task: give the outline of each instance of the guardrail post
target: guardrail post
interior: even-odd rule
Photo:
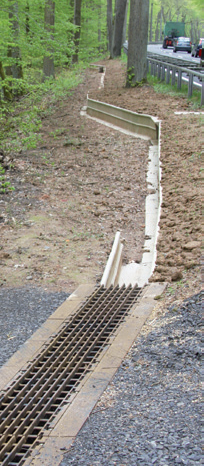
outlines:
[[[175,77],[176,71],[174,66],[172,69],[172,77],[171,84],[172,86],[175,85]]]
[[[178,89],[181,89],[182,75],[182,71],[178,69],[178,73],[177,86]]]
[[[171,66],[167,65],[167,69],[166,80],[166,84],[169,84],[170,80],[170,67]]]
[[[201,95],[201,105],[204,105],[204,78],[202,78],[202,82]]]
[[[188,84],[188,97],[191,97],[192,96],[193,86],[193,74],[189,74],[188,79],[189,77]]]
[[[160,81],[161,71],[161,67],[160,63],[158,63],[157,68],[157,76]]]
[[[177,64],[175,65],[170,63],[164,62],[160,62],[160,60],[149,57],[147,59],[147,64],[148,72],[153,76],[157,77],[161,82],[166,80],[166,84],[170,84],[170,80],[172,86],[175,85],[177,78],[177,87],[180,91],[182,84],[182,73],[186,73],[189,78],[188,83],[188,95],[189,99],[192,95],[194,82],[193,81],[194,77],[198,77],[201,82],[201,105],[204,105],[204,77],[201,73],[194,70],[182,67],[180,68]]]
[[[161,72],[162,70],[161,75],[161,81],[164,81],[165,79],[165,66],[166,65],[162,64],[162,68]]]

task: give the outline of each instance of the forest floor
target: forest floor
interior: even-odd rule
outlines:
[[[141,260],[145,234],[145,198],[147,193],[146,178],[149,142],[123,134],[80,115],[80,111],[86,104],[87,92],[92,98],[140,113],[156,116],[161,122],[162,207],[156,266],[152,280],[168,282],[180,299],[201,290],[201,240],[202,236],[201,207],[201,158],[203,151],[203,115],[199,113],[176,114],[177,111],[194,112],[193,104],[185,98],[158,93],[149,84],[136,88],[125,89],[125,65],[119,60],[107,60],[99,61],[106,69],[104,87],[99,89],[101,77],[96,68],[90,68],[84,71],[82,83],[54,105],[45,100],[43,104],[46,110],[40,131],[41,140],[36,149],[23,151],[12,155],[12,168],[7,170],[6,178],[16,190],[0,194],[0,286],[13,288],[27,285],[38,286],[51,290],[73,292],[80,283],[98,283],[103,273],[116,231],[120,230],[125,242],[123,259],[124,263]]]

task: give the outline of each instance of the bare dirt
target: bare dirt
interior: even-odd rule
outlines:
[[[125,89],[125,66],[118,60],[105,60],[100,62],[106,69],[104,88],[99,89],[101,77],[96,68],[87,69],[84,73],[82,83],[71,93],[54,105],[50,105],[49,111],[44,118],[41,133],[41,142],[36,149],[13,155],[13,168],[7,171],[7,180],[15,187],[14,191],[0,194],[0,285],[6,287],[18,287],[30,284],[54,290],[72,292],[79,284],[100,282],[116,231],[120,230],[125,242],[123,262],[140,261],[144,242],[146,181],[149,142],[128,136],[80,115],[80,111],[86,103],[87,92],[93,98],[140,113],[157,116],[161,121],[162,210],[161,214],[156,266],[152,280],[169,282],[183,296],[201,289],[201,242],[202,234],[201,211],[201,157],[203,153],[203,115],[190,113],[183,115],[174,114],[178,111],[194,112],[193,104],[184,98],[156,93],[150,85],[129,89]],[[48,109],[49,103],[43,102]]]

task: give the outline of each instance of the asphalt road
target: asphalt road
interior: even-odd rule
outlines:
[[[184,60],[187,60],[193,63],[194,64],[199,64],[200,60],[200,59],[198,56],[197,58],[193,57],[192,58],[190,53],[180,51],[175,53],[173,51],[173,47],[168,47],[167,49],[163,49],[162,46],[162,44],[149,44],[148,47],[148,51],[151,52],[163,55],[164,56],[171,57]]]
[[[180,51],[175,53],[173,51],[173,47],[170,47],[166,49],[163,49],[162,44],[149,44],[148,47],[148,52],[151,52],[160,55],[168,57],[172,57],[178,59],[189,61],[190,63],[199,65],[200,63],[200,59],[198,56],[197,58],[193,57],[192,58],[190,53]],[[201,84],[197,77],[194,77],[194,84],[197,88],[201,88]],[[182,80],[188,82],[188,76],[184,74],[183,73]]]

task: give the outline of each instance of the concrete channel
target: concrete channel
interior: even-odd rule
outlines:
[[[149,192],[146,201],[145,240],[143,256],[140,264],[133,263],[126,265],[122,265],[123,244],[120,237],[120,231],[116,232],[114,243],[100,285],[104,290],[130,288],[137,286],[140,291],[138,297],[128,310],[123,319],[104,344],[87,371],[69,397],[65,398],[62,404],[46,428],[42,429],[39,436],[24,458],[18,463],[12,459],[10,463],[6,456],[1,465],[9,465],[22,464],[26,466],[58,466],[63,457],[63,450],[69,449],[81,428],[86,421],[101,395],[109,383],[135,340],[146,320],[152,312],[155,306],[155,297],[161,295],[165,288],[165,283],[147,283],[154,269],[156,256],[156,247],[161,199],[159,152],[160,144],[160,122],[148,115],[141,115],[99,102],[87,98],[87,107],[82,110],[82,114],[89,118],[93,118],[102,123],[129,134],[151,140],[149,156],[147,180]],[[50,343],[65,327],[69,321],[73,321],[76,315],[93,294],[97,292],[96,284],[79,286],[75,291],[7,362],[0,370],[0,385],[1,395],[12,389],[17,380],[23,376],[42,351],[44,353]],[[103,86],[104,73],[101,75],[101,86]]]

